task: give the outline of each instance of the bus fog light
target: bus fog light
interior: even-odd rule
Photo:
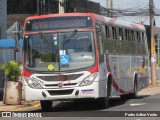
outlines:
[[[38,89],[42,88],[42,86],[32,78],[25,77],[25,81],[26,81],[29,87]]]
[[[90,75],[81,82],[80,86],[84,86],[91,85],[94,81],[96,78],[98,74],[97,72],[95,73],[94,73]]]

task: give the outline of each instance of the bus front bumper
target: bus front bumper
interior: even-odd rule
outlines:
[[[52,89],[35,89],[28,87],[30,86],[25,86],[25,97],[26,101],[37,100],[66,100],[73,99],[90,98],[95,98],[95,99],[99,97],[103,97],[104,96],[100,96],[99,91],[99,87],[100,89],[98,82],[93,82],[91,85],[87,86],[78,87],[68,88]]]

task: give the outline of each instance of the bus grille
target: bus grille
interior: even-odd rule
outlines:
[[[73,90],[74,89],[69,89],[71,90],[52,90],[48,91],[50,95],[54,95],[52,96],[57,95],[67,95],[72,94]]]
[[[45,81],[62,81],[71,80],[75,80],[84,74],[73,74],[71,75],[64,75],[50,76],[37,76],[37,78],[39,78]]]
[[[58,87],[58,84],[45,84],[46,87]],[[71,83],[67,84],[63,84],[63,86],[73,86],[77,84],[78,83]]]

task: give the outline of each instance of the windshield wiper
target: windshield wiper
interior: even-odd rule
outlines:
[[[54,48],[53,47],[53,46],[50,42],[48,38],[41,32],[39,32],[40,35],[43,41],[50,45],[50,47]]]
[[[63,47],[68,43],[69,43],[72,37],[74,37],[78,30],[76,28],[65,41],[64,40]]]

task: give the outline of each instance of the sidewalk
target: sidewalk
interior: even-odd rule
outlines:
[[[32,101],[28,102],[24,100],[25,96],[24,98],[24,90],[22,90],[22,100],[21,105],[9,105],[3,104],[3,96],[0,97],[0,112],[5,111],[27,111],[25,110],[36,108],[40,106],[39,101]]]
[[[20,105],[9,105],[3,104],[3,101],[0,101],[0,112],[7,111],[24,111],[30,109],[36,108],[40,106],[39,102],[37,101],[32,102],[28,102],[22,101],[22,104]]]
[[[160,92],[160,82],[158,85],[154,86],[151,85],[146,88],[145,88],[137,93],[139,94],[137,95],[152,95],[159,94]]]
[[[5,111],[28,111],[26,110],[31,109],[38,108],[40,105],[39,101],[35,101],[31,102],[22,101],[22,104],[20,105],[7,105],[3,104],[3,102],[1,99],[0,104],[0,112]],[[159,94],[160,92],[160,84],[156,85],[158,86],[150,86],[138,92],[138,95],[152,95]]]

